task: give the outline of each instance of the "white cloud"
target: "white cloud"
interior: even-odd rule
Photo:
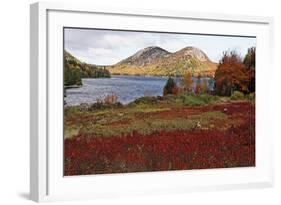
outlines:
[[[164,33],[135,32],[127,31],[114,31],[106,30],[84,29],[65,29],[65,49],[84,62],[101,65],[108,65],[116,63],[143,48],[150,46],[158,46],[171,52],[174,52],[187,46],[194,46],[200,48],[208,55],[210,59],[217,62],[221,56],[223,51],[231,49],[235,49],[243,55],[244,55],[249,47],[256,45],[256,38],[234,37],[199,35],[178,34]]]
[[[100,57],[107,56],[112,54],[111,49],[101,48],[90,48],[90,53],[95,56]]]

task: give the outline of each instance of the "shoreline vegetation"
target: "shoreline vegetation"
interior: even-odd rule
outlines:
[[[205,81],[201,80],[200,74],[194,88],[192,79],[193,75],[190,71],[182,76],[180,82],[176,82],[170,75],[163,89],[163,96],[146,96],[136,99],[132,102],[125,105],[118,102],[118,96],[113,93],[91,104],[82,104],[78,106],[64,106],[64,175],[73,175],[98,174],[135,172],[217,168],[244,167],[255,166],[255,48],[249,48],[248,52],[243,59],[235,52],[225,52],[216,69],[214,77],[215,85],[214,90],[209,90]]]
[[[76,58],[66,51],[64,51],[64,88],[73,88],[77,87],[82,86],[82,78],[110,78],[111,76],[109,71],[104,67],[100,67],[82,62]]]
[[[111,73],[112,76],[131,76],[146,77],[160,77],[164,78],[173,77],[181,77],[184,75],[162,75],[158,74],[160,75],[154,74],[155,75],[145,74],[135,74],[119,73]],[[192,77],[196,77],[209,78],[214,78],[214,75],[210,75],[206,74],[207,75],[201,74],[192,74]],[[188,73],[187,71],[186,73]]]

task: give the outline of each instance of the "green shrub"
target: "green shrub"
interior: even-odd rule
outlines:
[[[241,100],[245,98],[243,97],[245,97],[243,93],[239,91],[234,91],[232,95],[231,96],[231,100]]]
[[[136,105],[145,104],[145,105],[149,105],[156,104],[160,99],[159,97],[151,96],[143,96],[145,97],[141,97],[134,100],[133,102],[129,103],[129,106],[132,107]]]
[[[249,94],[245,97],[249,100],[255,100],[255,93],[254,92]]]
[[[184,105],[193,106],[198,106],[203,104],[203,101],[198,98],[197,98],[194,96],[193,96],[189,95],[191,96],[187,96],[184,98],[184,102],[183,100]]]
[[[198,106],[206,104],[212,104],[218,101],[218,98],[219,97],[206,94],[197,95],[193,94],[189,94],[191,95],[184,95],[180,96],[183,101],[183,104],[189,106]]]
[[[179,96],[171,95],[173,94],[170,94],[163,96],[163,100],[166,102],[170,102],[171,103],[176,102],[177,98],[179,98]]]
[[[198,96],[200,97],[199,98],[206,104],[212,104],[218,101],[219,97],[218,99],[218,96],[215,96],[206,94],[202,94]]]
[[[115,104],[110,104],[101,102],[98,102],[91,104],[88,109],[88,111],[104,110],[105,109],[120,108],[124,106],[119,102],[113,103]]]

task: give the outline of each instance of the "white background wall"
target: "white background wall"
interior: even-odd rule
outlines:
[[[32,202],[27,200],[29,189],[29,4],[35,2],[28,0],[2,0],[0,8],[0,20],[1,24],[0,31],[0,204],[31,204]],[[165,10],[180,10],[254,15],[273,16],[275,21],[275,45],[274,49],[275,53],[275,63],[274,72],[272,76],[275,86],[276,101],[274,103],[274,113],[275,121],[271,123],[275,134],[275,188],[199,193],[192,193],[161,196],[152,196],[129,198],[123,198],[103,200],[77,202],[67,202],[67,204],[90,204],[94,203],[99,204],[169,204],[236,204],[281,204],[281,166],[280,168],[281,144],[281,119],[280,99],[281,65],[280,56],[281,46],[280,42],[281,32],[281,14],[280,10],[281,6],[278,6],[278,0],[234,0],[232,1],[222,0],[139,0],[92,0],[92,2],[102,6],[134,8],[145,8]]]

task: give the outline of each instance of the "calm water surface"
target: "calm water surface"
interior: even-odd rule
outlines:
[[[72,88],[66,90],[66,95],[65,100],[67,105],[79,105],[82,103],[86,103],[90,104],[95,102],[99,99],[104,99],[107,95],[116,94],[120,103],[125,104],[133,101],[137,98],[145,96],[161,96],[163,92],[163,88],[165,85],[168,77],[154,77],[132,76],[113,76],[110,78],[92,78],[82,79],[83,86],[79,88]],[[213,89],[214,84],[212,79],[208,78],[200,78],[208,84],[209,89]],[[198,78],[193,78],[194,86]],[[181,80],[178,77],[176,80],[177,81]]]

